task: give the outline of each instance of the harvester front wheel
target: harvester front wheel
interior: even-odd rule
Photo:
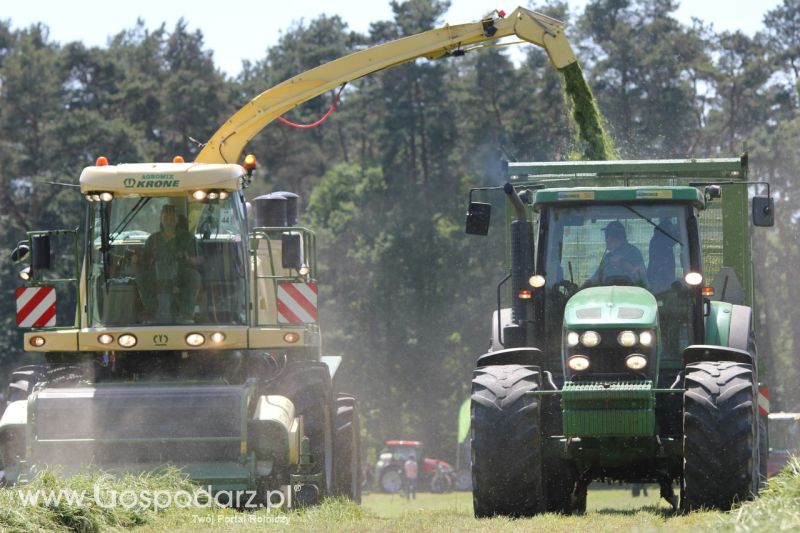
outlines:
[[[335,438],[334,485],[333,489],[334,495],[343,496],[357,503],[361,503],[361,466],[360,443],[360,430],[359,415],[355,397],[339,393],[336,400]]]
[[[730,362],[701,362],[687,365],[685,372],[684,415],[684,498],[683,507],[688,510],[706,507],[729,511],[733,503],[751,498],[758,481],[757,428],[755,405],[755,388],[752,365]]]
[[[499,365],[478,368],[473,373],[471,400],[471,439],[474,513],[477,518],[501,515],[516,517],[531,516],[544,510],[545,504],[543,496],[539,401],[534,395],[525,394],[539,389],[539,367],[523,365]]]

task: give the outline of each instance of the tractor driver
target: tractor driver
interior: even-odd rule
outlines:
[[[638,248],[628,242],[625,228],[620,221],[612,221],[602,230],[605,234],[606,250],[594,275],[585,282],[584,287],[609,284],[618,284],[627,283],[646,286],[646,271],[642,255]]]
[[[162,207],[160,218],[161,230],[149,236],[144,246],[143,259],[140,264],[141,274],[137,277],[139,291],[144,309],[145,320],[153,320],[160,323],[167,322],[187,323],[193,321],[195,303],[200,286],[200,276],[196,268],[198,263],[195,237],[185,228],[178,227],[178,216],[173,205],[167,204]]]

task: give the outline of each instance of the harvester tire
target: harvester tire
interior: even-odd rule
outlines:
[[[752,365],[732,362],[701,362],[688,365],[685,370],[684,419],[684,509],[713,508],[728,511],[734,503],[750,499],[756,489],[758,481],[758,426],[756,418],[754,377]]]
[[[45,372],[45,365],[28,365],[16,369],[11,374],[6,397],[8,403],[21,400],[26,400],[36,384],[41,379]]]
[[[479,518],[496,516],[525,517],[544,511],[545,505],[543,496],[539,401],[535,396],[526,394],[539,389],[540,372],[538,367],[526,365],[500,365],[477,368],[473,373],[471,400],[471,437],[474,515]]]
[[[361,486],[360,422],[356,399],[351,395],[339,394],[336,399],[335,440],[334,451],[335,455],[334,466],[334,479],[333,494],[337,496],[343,496],[357,503],[361,503]]]
[[[315,465],[312,472],[324,474],[324,485],[318,489],[324,494],[329,494],[333,483],[334,436],[331,380],[327,365],[320,362],[306,361],[290,363],[276,387],[276,393],[286,396],[293,402],[296,414],[303,417],[305,435],[309,438],[310,449]]]

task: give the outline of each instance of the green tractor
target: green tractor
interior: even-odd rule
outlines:
[[[499,283],[490,350],[476,360],[471,392],[471,444],[474,510],[476,516],[528,516],[545,512],[568,513],[585,511],[588,485],[595,480],[660,484],[661,494],[675,509],[725,508],[756,495],[767,464],[766,417],[758,408],[759,381],[754,328],[750,226],[772,226],[775,220],[768,184],[748,181],[747,157],[730,159],[545,163],[512,163],[505,166],[509,182],[502,188],[508,200],[510,273]],[[466,233],[487,235],[492,204],[471,201],[474,194],[489,189],[474,189],[470,194]],[[510,279],[510,307],[503,308],[501,295]],[[751,188],[766,188],[766,195],[748,199]],[[508,457],[514,457],[514,469],[508,469]],[[680,503],[672,487],[680,487]]]

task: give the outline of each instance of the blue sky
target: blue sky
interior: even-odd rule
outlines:
[[[124,29],[132,28],[140,16],[151,29],[165,22],[170,29],[181,16],[187,20],[190,30],[200,29],[204,35],[207,48],[213,50],[216,64],[229,75],[236,75],[243,59],[256,60],[262,58],[267,48],[276,43],[280,34],[288,29],[293,21],[312,19],[321,14],[338,14],[356,31],[367,31],[370,22],[392,18],[388,0],[334,2],[330,0],[295,0],[288,2],[241,0],[208,1],[162,0],[144,0],[117,2],[106,0],[52,0],[38,1],[2,0],[0,18],[11,21],[14,28],[24,27],[36,22],[43,22],[49,27],[51,39],[63,43],[79,40],[89,45],[101,46],[106,44],[108,37]],[[780,4],[780,0],[683,0],[677,14],[678,19],[688,24],[693,16],[712,23],[717,30],[741,30],[750,34],[760,29],[764,13]],[[526,5],[526,0],[452,0],[450,9],[443,21],[455,24],[477,20],[484,14],[496,8],[511,11],[518,5]],[[588,0],[569,0],[573,8],[584,6]]]

